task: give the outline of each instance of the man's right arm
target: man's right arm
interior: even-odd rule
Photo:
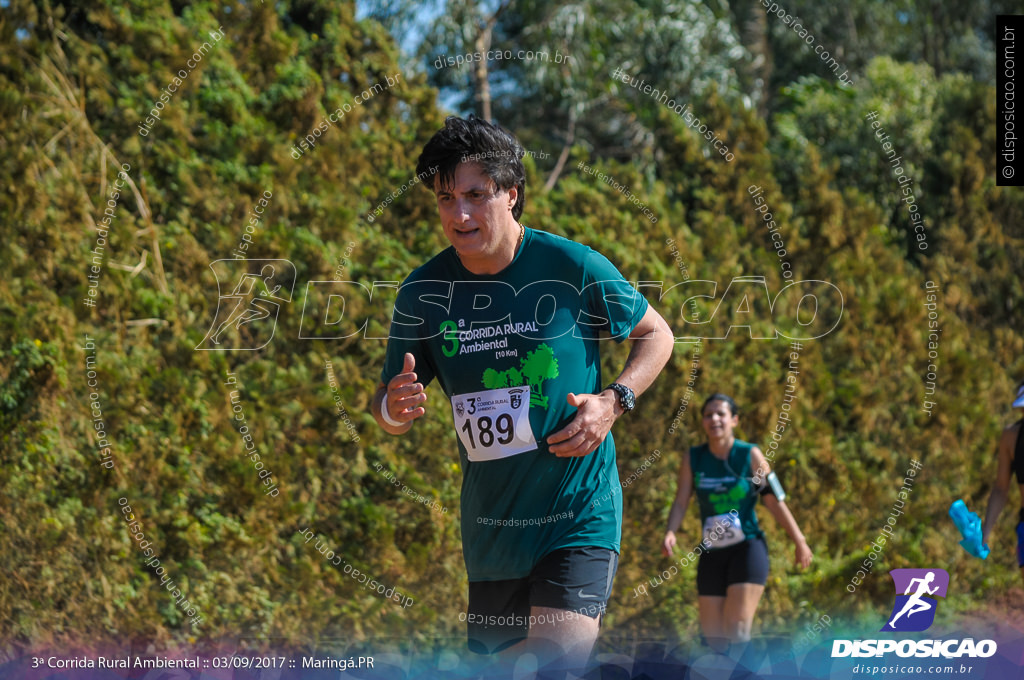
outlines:
[[[408,432],[414,420],[425,414],[425,408],[419,405],[426,401],[426,393],[423,385],[419,383],[415,371],[415,357],[410,353],[405,353],[402,372],[392,378],[387,384],[380,383],[371,404],[371,411],[378,424],[388,433],[398,435]],[[387,418],[384,413],[386,408]]]

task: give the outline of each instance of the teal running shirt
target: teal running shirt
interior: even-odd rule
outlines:
[[[523,243],[513,261],[497,275],[476,275],[465,269],[451,246],[414,271],[398,291],[381,379],[385,384],[402,370],[404,353],[413,353],[418,381],[425,386],[436,378],[448,400],[430,397],[428,410],[449,407],[456,432],[462,472],[461,521],[464,557],[470,582],[525,578],[541,558],[555,549],[588,546],[619,550],[622,512],[621,494],[612,494],[619,484],[611,432],[595,451],[583,457],[560,458],[549,452],[545,439],[569,423],[577,410],[567,404],[567,394],[599,393],[604,387],[600,367],[600,347],[610,337],[619,342],[626,339],[647,311],[648,303],[604,256],[586,246],[546,232],[526,228]],[[611,503],[591,502],[607,495]]]
[[[694,478],[694,487],[698,501],[705,540],[709,540],[712,549],[728,547],[746,540],[763,537],[755,512],[759,491],[752,485],[751,452],[754,445],[740,440],[735,440],[726,460],[719,459],[711,452],[707,443],[690,448],[689,455]]]

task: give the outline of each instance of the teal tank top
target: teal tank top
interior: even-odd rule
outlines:
[[[689,455],[694,478],[694,486],[700,510],[704,539],[710,542],[712,549],[732,546],[742,541],[763,537],[755,512],[759,491],[752,483],[751,450],[755,445],[736,439],[726,460],[719,459],[711,452],[707,443],[690,448]]]

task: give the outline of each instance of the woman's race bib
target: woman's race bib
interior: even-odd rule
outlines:
[[[537,445],[529,420],[530,386],[521,386],[454,395],[451,400],[456,430],[471,462],[476,462],[501,459],[535,449]]]
[[[737,514],[729,513],[710,517],[705,520],[703,530],[703,543],[713,549],[728,547],[740,543],[746,538]]]

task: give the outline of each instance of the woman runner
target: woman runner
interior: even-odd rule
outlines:
[[[703,636],[713,650],[725,653],[730,643],[749,641],[752,621],[767,579],[769,563],[767,547],[754,510],[759,494],[763,497],[765,506],[795,543],[795,562],[803,569],[812,561],[812,552],[792,515],[784,502],[785,494],[758,446],[735,439],[733,431],[738,424],[738,408],[731,397],[716,392],[707,399],[702,408],[702,424],[708,438],[707,443],[691,448],[683,458],[678,477],[678,490],[670,511],[667,530],[663,542],[663,554],[670,556],[677,543],[675,532],[683,520],[691,497],[696,490],[703,528],[703,539],[696,552],[700,554],[697,575],[700,620]]]

